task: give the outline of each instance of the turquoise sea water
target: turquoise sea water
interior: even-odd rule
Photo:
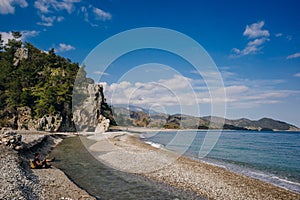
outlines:
[[[202,161],[208,162],[228,169],[232,171],[240,173],[298,192],[300,192],[300,133],[296,132],[267,132],[245,131],[223,131],[218,141],[210,153],[205,158],[201,158]],[[214,134],[214,131],[183,131],[186,135],[190,134],[195,136],[192,143],[186,147],[184,142],[174,145],[170,145],[170,143],[174,138],[177,132],[170,132],[146,133],[142,136],[144,141],[149,141],[160,144],[171,150],[176,151],[180,149],[187,148],[184,155],[197,159],[204,138],[206,134]]]

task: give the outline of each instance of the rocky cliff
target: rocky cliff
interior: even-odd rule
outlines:
[[[111,123],[115,125],[116,124],[113,117],[112,111],[109,105],[105,102],[105,98],[103,92],[103,86],[96,84],[89,84],[86,91],[86,97],[82,104],[77,106],[73,111],[69,107],[65,108],[60,112],[56,114],[48,114],[38,118],[33,117],[32,109],[26,106],[22,107],[17,107],[17,111],[13,112],[5,111],[0,111],[0,118],[6,122],[6,126],[1,127],[8,127],[19,130],[27,130],[48,131],[55,132],[59,131],[63,132],[70,131],[84,131],[95,132],[93,131],[102,132],[107,131]]]

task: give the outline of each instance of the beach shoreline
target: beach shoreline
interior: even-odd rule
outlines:
[[[300,199],[300,194],[285,189],[244,175],[232,172],[226,169],[186,157],[176,155],[175,153],[162,148],[155,147],[140,140],[140,134],[150,130],[135,128],[130,129],[108,132],[104,134],[95,134],[87,133],[84,137],[90,135],[88,138],[97,142],[90,147],[91,152],[107,151],[98,159],[110,167],[130,173],[134,173],[154,181],[187,191],[194,192],[201,197],[209,199]],[[32,183],[38,191],[35,199],[59,199],[63,198],[82,199],[96,199],[92,195],[88,194],[86,190],[75,184],[62,170],[55,168],[49,169],[33,170],[24,167],[20,168],[36,178],[36,182]],[[28,164],[28,160],[33,151],[39,149],[40,153],[45,156],[58,144],[66,137],[78,136],[78,133],[53,133],[37,132],[32,134],[19,132],[23,135],[23,139],[29,150],[24,154],[20,158]],[[159,129],[151,130],[154,131],[166,131]],[[159,164],[152,168],[153,163]],[[44,141],[46,136],[50,140]],[[150,166],[149,170],[144,169]],[[97,144],[101,144],[101,149]],[[17,155],[19,160],[21,155]],[[19,191],[20,195],[24,193]],[[5,188],[0,189],[5,191]]]
[[[112,133],[111,137],[102,138],[97,141],[97,143],[91,146],[89,150],[96,152],[107,152],[104,155],[98,156],[98,160],[113,168],[131,173],[135,171],[138,174],[153,180],[178,188],[192,191],[203,197],[210,199],[300,199],[300,194],[274,185],[269,183],[265,182],[237,173],[228,170],[211,164],[194,160],[190,158],[176,155],[172,152],[160,148],[156,148],[139,140],[139,134],[134,135],[135,132],[143,133],[145,129],[134,129],[132,133],[125,134],[126,131],[131,131],[127,129],[119,133],[116,131]],[[173,159],[166,161],[167,157],[173,157]],[[152,168],[153,162],[157,166]],[[98,146],[101,143],[102,149]],[[92,137],[89,139],[97,139]],[[147,159],[149,164],[147,164]]]

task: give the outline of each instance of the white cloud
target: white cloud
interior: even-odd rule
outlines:
[[[40,32],[38,31],[33,30],[31,31],[23,30],[25,31],[21,31],[22,36],[22,40],[24,41],[28,38],[38,36]]]
[[[4,44],[8,44],[7,43],[9,39],[13,39],[13,37],[11,33],[11,32],[6,33],[8,32],[0,32],[1,36],[1,40],[2,39]]]
[[[241,50],[236,48],[233,48],[232,51],[234,53],[233,56],[244,56],[246,55],[260,53],[262,48],[263,48],[262,46],[266,41],[270,41],[269,40],[268,38],[259,38],[248,42],[245,48]]]
[[[86,7],[82,6],[80,9],[80,10],[83,14],[84,18],[84,21],[89,22],[89,15]]]
[[[197,105],[198,96],[194,92],[191,85],[191,79],[178,75],[174,75],[173,78],[167,79],[162,79],[156,82],[148,82],[144,83],[140,82],[131,83],[127,81],[122,81],[118,83],[114,83],[106,86],[105,90],[107,98],[113,104],[129,104],[138,105],[146,107],[159,103],[161,105],[165,106],[188,105]]]
[[[19,7],[24,8],[28,6],[28,2],[27,4],[26,0],[1,0],[0,3],[0,14],[14,14],[15,12],[15,6],[21,6]]]
[[[55,11],[60,11],[64,10],[68,12],[69,14],[73,12],[75,7],[74,5],[75,3],[79,3],[82,0],[64,0],[60,1],[54,0],[36,0],[34,4],[35,8],[36,8],[42,13],[49,13]]]
[[[262,30],[264,23],[263,21],[259,21],[261,22],[251,24],[250,27],[248,24],[243,34],[245,36],[249,38],[250,40],[244,48],[244,49],[233,48],[232,50],[233,54],[230,56],[234,57],[237,57],[253,54],[261,53],[261,49],[263,48],[263,45],[265,42],[270,40],[269,37],[270,35],[268,30]]]
[[[299,77],[300,79],[300,73],[297,73],[292,76],[296,77]]]
[[[60,1],[56,0],[36,0],[34,4],[34,7],[40,12],[38,12],[42,21],[37,23],[38,25],[47,26],[53,26],[53,25],[55,21],[60,22],[65,18],[61,16],[57,16],[55,13],[59,11],[65,11],[70,14],[74,12],[75,8],[75,4],[81,2],[81,0],[64,0]]]
[[[58,18],[57,16],[57,21],[60,22],[64,20],[64,17],[63,16],[59,16]]]
[[[281,84],[283,80],[248,80],[237,78],[237,75],[230,73],[229,80],[225,82],[228,84],[224,88],[220,88],[208,90],[206,84],[200,81],[191,79],[180,75],[176,75],[169,79],[162,79],[156,82],[139,82],[133,83],[126,81],[122,81],[118,83],[109,84],[105,84],[105,91],[107,99],[113,104],[129,104],[138,105],[146,108],[152,105],[156,105],[158,104],[163,107],[186,106],[191,106],[200,104],[223,103],[227,103],[230,108],[252,108],[266,104],[276,104],[282,102],[287,98],[294,95],[299,95],[300,91],[286,90],[282,90],[276,89],[276,85]],[[221,96],[225,89],[226,97]],[[217,98],[212,99],[212,95]]]
[[[95,71],[94,74],[101,75],[101,76],[104,75],[106,76],[109,75],[108,73],[100,71]]]
[[[265,38],[258,38],[260,39],[256,39],[254,40],[249,42],[248,45],[249,46],[257,46],[261,45],[266,41],[269,39]]]
[[[285,83],[287,81],[280,79],[251,79],[239,78],[238,74],[230,73],[230,76],[223,77],[224,79],[226,93],[228,106],[231,108],[252,108],[263,105],[268,104],[275,104],[287,101],[287,98],[289,98],[300,95],[300,91],[294,90],[283,90],[279,89],[281,84]],[[222,70],[222,74],[224,73]]]
[[[75,47],[71,46],[73,45],[68,44],[60,43],[58,48],[56,48],[56,51],[59,52],[64,52],[72,50],[75,50]]]
[[[43,22],[38,22],[38,25],[48,26],[52,26],[55,21],[60,22],[64,19],[61,15],[59,17],[57,13],[62,12],[67,12],[68,14],[72,14],[75,10],[77,15],[81,15],[82,16],[84,21],[88,22],[91,26],[95,27],[99,26],[95,23],[92,22],[96,20],[105,21],[111,20],[112,16],[109,12],[106,12],[89,4],[87,6],[83,5],[82,0],[35,0],[34,5],[34,6],[38,11],[38,13],[42,21]]]
[[[286,57],[288,59],[294,59],[300,57],[300,52],[297,53],[293,54],[292,54]]]
[[[233,86],[229,86],[225,87],[226,94],[228,95],[233,94],[237,94],[245,92],[246,92],[250,89],[246,86],[244,85],[231,85]]]
[[[284,35],[282,33],[279,33],[275,34],[275,37],[282,37]]]
[[[42,26],[46,26],[50,27],[48,26],[53,26],[54,21],[56,20],[56,16],[46,17],[45,15],[41,15],[41,18],[42,22],[38,22],[37,24]]]
[[[93,7],[95,8],[93,8],[93,12],[95,15],[97,20],[101,20],[103,21],[110,20],[112,18],[111,14],[102,10],[98,8]]]
[[[24,30],[19,32],[22,34],[22,38],[21,36],[20,40],[25,41],[27,41],[25,40],[31,37],[34,37],[38,35],[39,35],[39,31],[31,30],[33,31]],[[4,44],[8,44],[7,43],[9,39],[13,39],[12,33],[10,32],[0,32]]]
[[[245,30],[243,34],[243,35],[248,37],[249,39],[261,37],[269,37],[270,35],[268,30],[262,30],[262,29],[264,25],[264,21],[259,21],[261,22],[251,24],[250,26],[248,25],[247,25]]]

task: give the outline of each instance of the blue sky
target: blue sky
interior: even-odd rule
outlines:
[[[143,27],[162,27],[180,32],[194,39],[207,51],[214,61],[222,76],[227,96],[227,118],[235,118],[246,117],[252,119],[258,119],[264,117],[270,117],[300,126],[300,26],[299,15],[300,2],[296,0],[284,1],[240,1],[213,1],[146,0],[142,1],[136,0],[95,0],[91,1],[73,0],[0,0],[0,32],[4,40],[10,38],[10,31],[20,31],[24,34],[22,40],[31,42],[39,48],[46,50],[54,48],[58,54],[68,58],[75,62],[82,63],[90,52],[100,43],[112,36],[126,30]],[[189,83],[196,92],[201,115],[209,115],[211,110],[209,103],[209,93],[200,77],[194,73],[192,67],[185,61],[170,53],[156,50],[145,50],[130,53],[119,58],[104,72],[100,70],[90,71],[91,75],[103,75],[101,81],[105,81],[107,97],[111,99],[114,92],[114,102],[125,103],[120,100],[125,96],[124,91],[139,91],[138,98],[149,106],[158,110],[173,113],[179,112],[177,104],[169,99],[170,95],[163,96],[163,88],[155,94],[161,94],[160,103],[151,101],[143,101],[153,96],[150,91],[154,90],[153,82],[158,82],[167,86],[182,95],[187,91],[182,88],[175,88],[181,83]],[[187,102],[187,114],[196,114]],[[132,80],[140,74],[147,74],[140,80]],[[133,69],[133,74],[127,72]]]

